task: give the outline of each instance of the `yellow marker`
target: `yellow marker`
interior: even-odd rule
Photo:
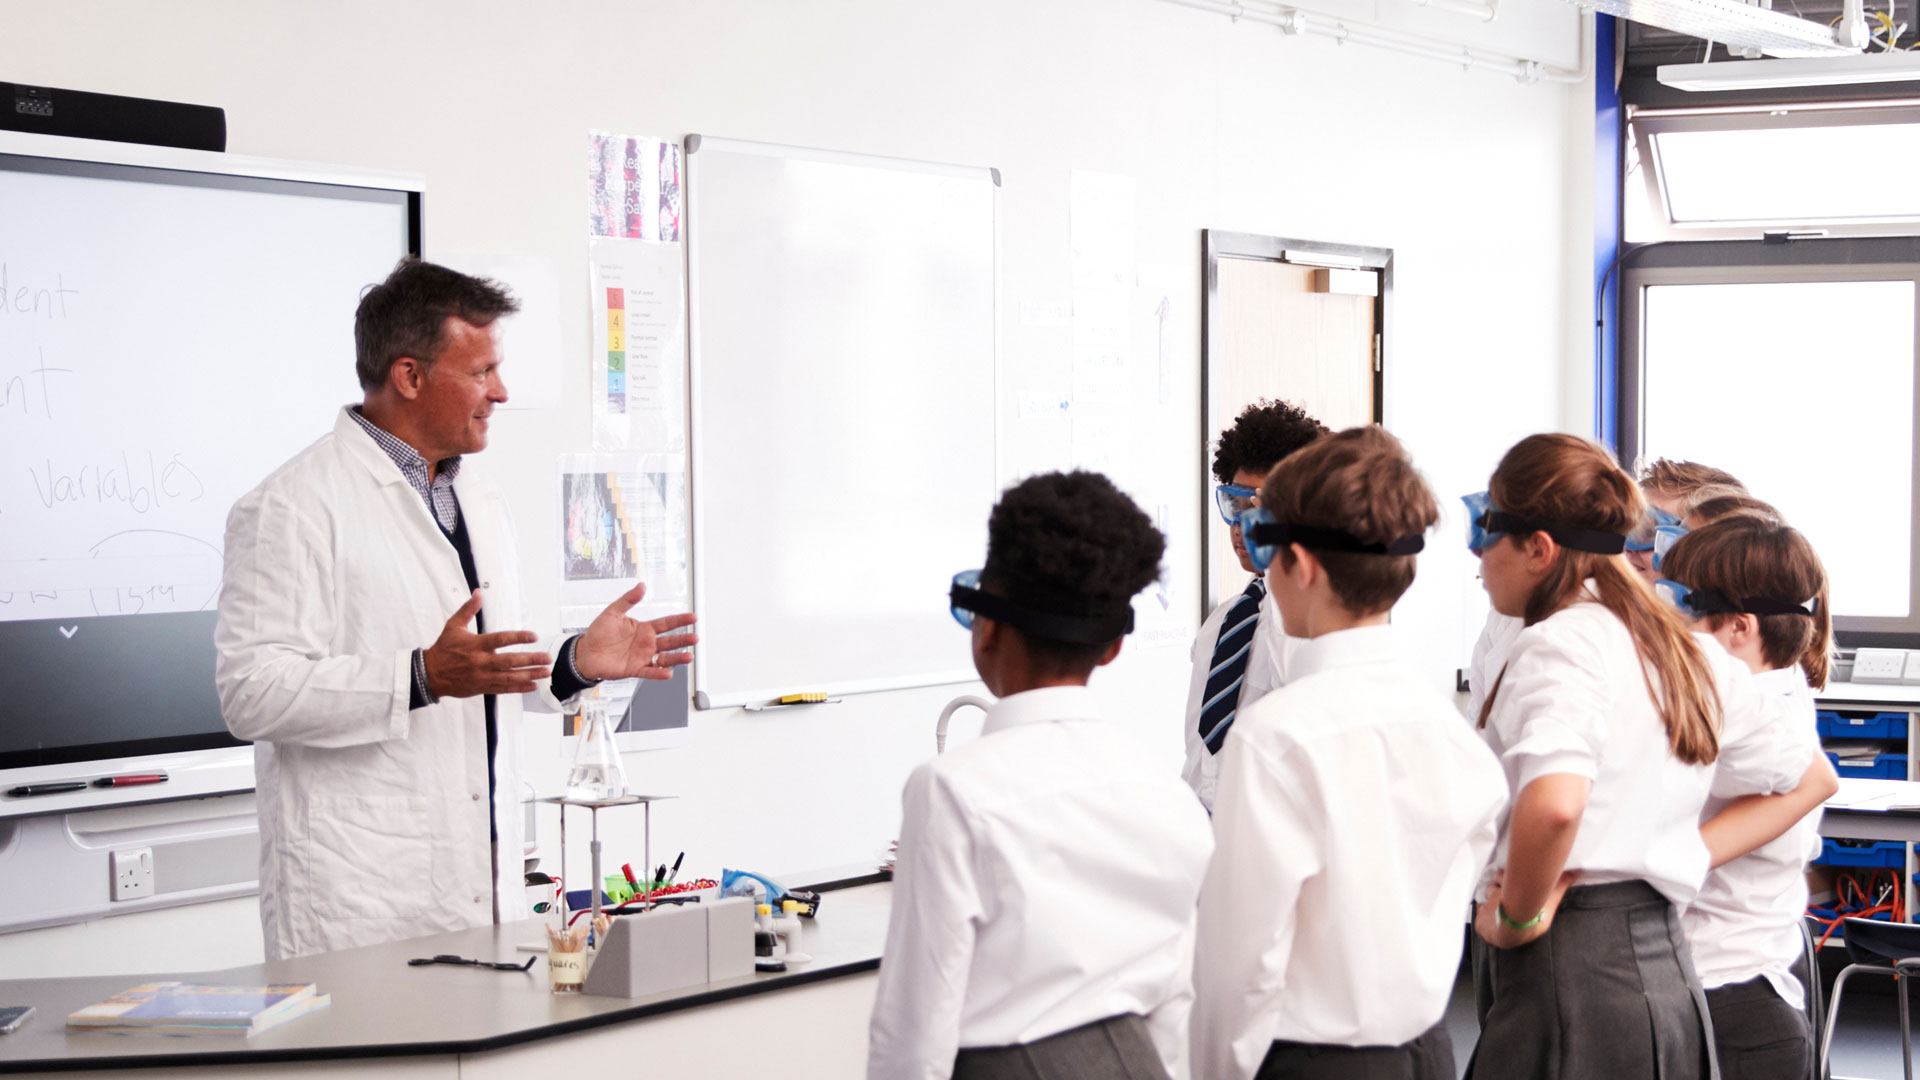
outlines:
[[[804,703],[821,703],[827,701],[827,695],[822,692],[810,692],[784,695],[774,703],[778,705],[786,705]]]

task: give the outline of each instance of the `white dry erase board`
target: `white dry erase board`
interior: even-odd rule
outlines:
[[[953,573],[980,565],[996,486],[996,171],[961,167],[693,136],[686,141],[693,593],[702,638],[694,668],[695,702],[703,708],[751,704],[796,691],[863,692],[973,679],[968,637],[949,615],[947,593]]]

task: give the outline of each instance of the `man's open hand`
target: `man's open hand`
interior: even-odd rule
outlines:
[[[692,656],[685,650],[698,642],[696,633],[672,633],[697,622],[693,613],[678,614],[646,622],[629,618],[627,614],[645,595],[646,586],[641,583],[605,608],[575,643],[574,663],[581,676],[595,680],[638,678],[661,680],[671,678],[673,666],[689,663]]]
[[[424,652],[428,690],[436,698],[454,698],[534,692],[551,674],[553,659],[544,653],[500,652],[503,648],[537,642],[537,635],[522,630],[475,634],[467,628],[481,608],[481,593],[476,589],[465,604],[450,617],[437,641]]]

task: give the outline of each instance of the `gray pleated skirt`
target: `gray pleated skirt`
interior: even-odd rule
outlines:
[[[1123,1015],[1102,1020],[1022,1045],[961,1049],[956,1056],[952,1080],[1168,1080],[1167,1072],[1148,1035],[1144,1019],[1137,1015]]]
[[[1545,936],[1512,951],[1481,947],[1475,958],[1476,988],[1482,1008],[1482,1031],[1466,1075],[1480,1080],[1718,1080],[1711,1053],[1712,1035],[1707,1005],[1689,959],[1677,912],[1663,895],[1642,881],[1570,888]]]

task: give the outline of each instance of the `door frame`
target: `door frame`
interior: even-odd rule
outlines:
[[[1224,315],[1218,300],[1219,264],[1222,259],[1244,259],[1306,266],[1372,270],[1379,274],[1379,294],[1374,309],[1373,423],[1385,424],[1385,381],[1392,354],[1393,338],[1388,328],[1393,290],[1393,249],[1208,229],[1202,231],[1203,272],[1200,419],[1205,446],[1211,446],[1215,413],[1214,342],[1222,340]],[[1200,499],[1201,620],[1205,619],[1212,596],[1211,563],[1207,539],[1215,513],[1212,497]],[[1203,493],[1214,487],[1209,454],[1203,449],[1200,459]]]

